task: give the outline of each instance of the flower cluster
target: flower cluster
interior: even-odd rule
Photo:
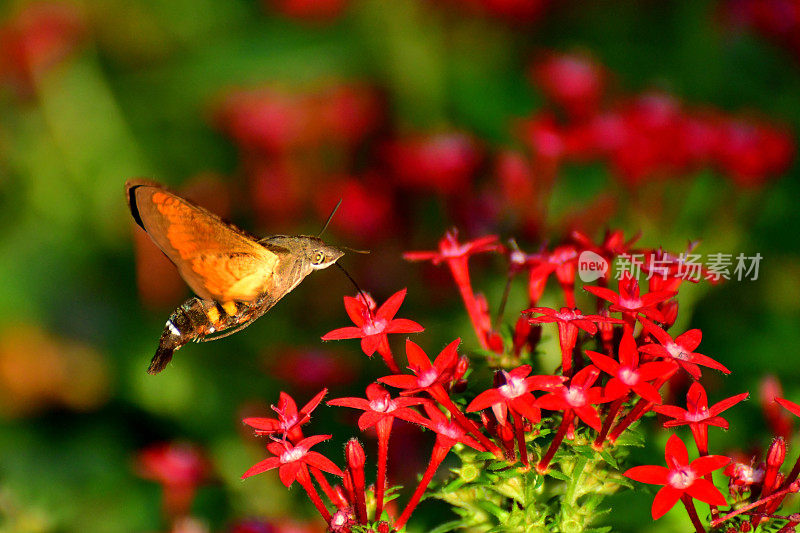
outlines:
[[[603,66],[587,55],[551,53],[537,60],[530,71],[532,80],[554,107],[540,110],[521,124],[520,134],[537,159],[547,161],[553,171],[563,162],[604,161],[615,177],[623,183],[636,187],[655,178],[674,178],[687,175],[700,168],[711,167],[737,184],[758,185],[784,172],[792,161],[794,146],[789,132],[765,120],[729,115],[719,110],[706,107],[695,109],[682,105],[676,97],[662,92],[648,92],[631,96],[614,96],[605,89],[610,75]]]
[[[751,523],[792,523],[793,517],[776,514],[785,495],[798,491],[799,462],[789,475],[777,472],[785,457],[785,440],[778,438],[768,452],[765,465],[756,469],[709,452],[709,427],[728,428],[722,413],[748,397],[747,392],[710,404],[701,378],[708,372],[731,373],[722,363],[697,351],[702,337],[700,330],[670,333],[677,313],[676,297],[683,280],[671,277],[669,269],[650,279],[647,293],[631,275],[622,276],[615,291],[606,278],[576,294],[576,264],[579,253],[588,249],[609,258],[632,251],[633,242],[613,231],[598,245],[579,233],[552,249],[526,255],[515,245],[503,246],[494,235],[463,243],[454,229],[443,237],[436,252],[407,252],[407,259],[447,265],[463,299],[483,360],[494,368],[492,385],[470,397],[462,393],[473,388],[482,365],[471,368],[471,359],[461,352],[461,339],[452,340],[432,359],[418,343],[405,340],[406,370],[401,372],[389,338],[391,334],[418,332],[423,328],[412,320],[395,318],[406,292],[395,293],[380,307],[366,294],[345,298],[345,307],[354,325],[329,332],[323,340],[358,338],[366,356],[378,351],[390,372],[368,386],[365,397],[329,399],[328,405],[357,409],[359,430],[374,430],[377,436],[377,477],[372,487],[365,480],[366,453],[360,442],[352,438],[345,447],[345,467],[341,469],[309,448],[331,436],[304,437],[299,428],[321,401],[324,390],[299,412],[290,397],[282,392],[277,419],[245,419],[246,423],[273,440],[266,446],[273,456],[248,469],[244,477],[275,468],[286,486],[297,480],[302,484],[332,531],[401,531],[426,492],[458,507],[466,523],[481,529],[530,521],[533,513],[547,526],[565,519],[586,528],[593,516],[581,506],[596,507],[601,495],[618,490],[622,477],[662,486],[654,500],[651,514],[657,520],[681,500],[698,532],[705,530],[695,505],[695,499],[711,505],[711,526],[739,524],[745,514]],[[500,253],[508,257],[510,282],[515,274],[527,273],[528,307],[520,311],[513,324],[502,325],[502,317],[490,317],[486,298],[472,289],[467,260],[473,253]],[[436,439],[420,481],[399,514],[387,509],[386,502],[399,496],[387,478],[390,438],[395,418],[435,433]],[[666,466],[637,465],[620,474],[618,466],[637,431],[631,426],[650,412],[665,416],[664,428],[689,427],[700,457],[690,461],[685,443],[673,433],[665,449]],[[574,499],[569,509],[548,507],[540,495],[510,488],[517,477],[529,478],[523,486],[564,483]],[[542,339],[551,333],[558,336],[561,366],[553,373],[535,372],[535,355]],[[453,451],[461,459],[459,478],[439,489],[431,481],[447,455]],[[558,309],[538,305],[550,274],[554,274],[566,305]],[[691,380],[684,407],[666,404],[661,392],[669,382],[679,383]],[[723,468],[730,479],[732,502],[714,484],[713,472]],[[575,306],[577,299],[593,299],[594,314],[586,314]],[[312,483],[312,475],[335,510],[329,511]],[[778,404],[800,416],[800,406],[779,398]],[[341,485],[330,486],[322,471],[341,477]],[[655,250],[636,250],[643,254],[678,257]],[[474,488],[481,486],[485,494],[476,502]],[[487,501],[498,508],[487,517]],[[590,482],[582,472],[594,472]],[[395,397],[385,387],[399,390]]]

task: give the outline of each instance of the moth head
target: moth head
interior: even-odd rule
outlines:
[[[325,269],[333,264],[344,255],[344,252],[339,248],[326,244],[321,241],[313,243],[308,252],[311,266],[315,270]]]

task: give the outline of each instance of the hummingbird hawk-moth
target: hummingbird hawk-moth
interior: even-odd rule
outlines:
[[[126,198],[134,220],[177,267],[180,274],[197,296],[190,298],[174,311],[167,321],[147,373],[156,374],[162,371],[172,358],[174,352],[189,342],[216,340],[241,330],[263,315],[313,271],[327,268],[336,262],[345,252],[313,236],[273,236],[257,239],[205,209],[177,195],[158,183],[144,180],[129,180],[125,185]]]

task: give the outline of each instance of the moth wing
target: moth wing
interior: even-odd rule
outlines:
[[[237,228],[222,221],[217,215],[180,197],[157,183],[141,180],[131,180],[126,183],[126,195],[133,218],[148,234],[155,243],[177,267],[182,277],[197,295],[204,299],[220,301],[254,301],[273,285],[273,276],[280,257],[266,248]]]

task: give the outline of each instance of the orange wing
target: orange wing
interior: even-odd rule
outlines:
[[[262,294],[271,289],[274,283],[273,276],[279,260],[279,256],[261,245],[237,228],[225,223],[216,215],[176,195],[157,183],[141,180],[130,180],[125,185],[128,202],[133,218],[177,267],[182,277],[200,298],[224,302],[233,301],[254,301]]]

